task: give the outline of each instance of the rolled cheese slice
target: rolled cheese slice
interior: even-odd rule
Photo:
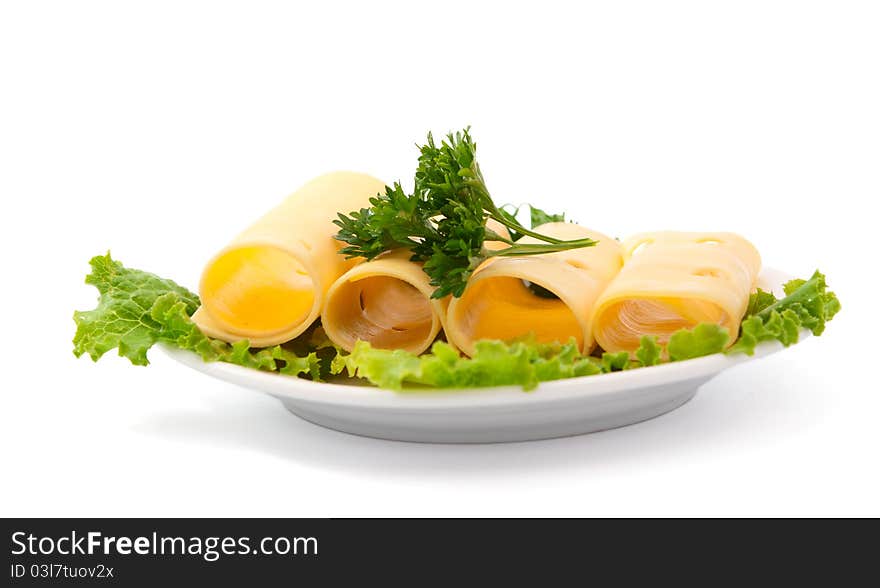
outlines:
[[[467,355],[473,355],[476,340],[485,339],[509,340],[533,334],[538,342],[566,341],[574,337],[582,351],[589,352],[594,344],[590,319],[593,304],[621,267],[622,257],[619,242],[595,231],[571,223],[548,223],[535,229],[546,235],[567,240],[589,237],[599,242],[595,246],[541,255],[514,257],[495,257],[483,263],[473,274],[462,296],[451,301],[448,309],[446,337]],[[536,239],[525,237],[519,243],[541,243]]]
[[[357,340],[365,340],[375,347],[387,349],[402,349],[419,355],[429,348],[441,330],[446,328],[447,310],[451,297],[432,299],[434,289],[421,263],[410,261],[411,253],[401,249],[380,255],[374,259],[355,266],[338,279],[328,291],[322,313],[322,325],[332,342],[350,352]],[[489,218],[486,226],[504,237],[509,236],[508,228]],[[487,241],[484,245],[491,250],[507,247],[503,242]]]
[[[731,233],[655,232],[636,235],[623,242],[624,267],[601,296],[594,309],[592,320],[595,339],[605,351],[633,351],[638,348],[641,335],[655,335],[663,345],[672,333],[683,328],[691,328],[702,322],[716,323],[727,328],[731,336],[728,344],[733,343],[761,267],[761,259],[755,247],[741,236]]]
[[[246,338],[255,346],[268,346],[291,340],[308,328],[320,314],[327,291],[336,279],[356,264],[356,260],[348,260],[337,252],[342,245],[333,238],[338,229],[332,222],[339,212],[346,213],[369,206],[369,198],[386,189],[383,182],[368,175],[352,172],[335,172],[313,179],[249,227],[207,263],[202,275],[199,289],[202,305],[192,317],[200,329],[209,336],[231,342]]]
[[[419,355],[429,348],[438,334],[445,320],[447,300],[431,299],[433,288],[420,263],[410,261],[410,251],[399,250],[387,253],[352,268],[335,281],[328,291],[322,315],[322,325],[327,335],[336,345],[350,351],[358,340],[365,340],[375,347],[387,349],[402,349]]]

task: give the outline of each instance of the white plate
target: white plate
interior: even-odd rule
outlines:
[[[628,371],[541,383],[536,390],[525,392],[518,386],[402,393],[361,385],[315,382],[295,377],[268,373],[224,363],[207,363],[194,353],[163,346],[164,351],[177,361],[213,377],[269,394],[279,399],[288,410],[310,422],[353,434],[403,441],[461,443],[524,441],[581,434],[628,425],[658,416],[681,406],[693,397],[700,386],[722,371],[735,365],[772,354],[783,347],[773,341],[760,344],[754,356],[717,354],[695,359]],[[759,280],[761,287],[779,292],[782,283],[790,278],[781,272],[765,268]]]

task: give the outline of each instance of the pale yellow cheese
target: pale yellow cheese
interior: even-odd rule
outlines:
[[[531,335],[539,342],[566,341],[574,337],[582,351],[590,351],[594,344],[590,319],[593,304],[621,267],[622,259],[620,244],[610,237],[577,225],[568,223],[548,223],[535,229],[546,235],[567,240],[589,237],[599,242],[596,246],[541,255],[514,257],[496,257],[485,262],[474,272],[462,297],[453,299],[448,308],[446,331],[447,338],[466,354],[473,355],[475,341],[482,339],[508,340]],[[559,299],[543,298],[532,293],[525,282],[533,283],[552,292]],[[536,239],[525,237],[519,243],[541,243]]]
[[[334,283],[328,292],[322,314],[322,324],[328,337],[337,345],[348,351],[352,349],[357,340],[367,341],[374,347],[389,349],[402,349],[419,355],[428,349],[446,324],[447,310],[451,297],[432,299],[434,288],[421,263],[410,261],[411,252],[399,250],[383,254],[373,260],[365,262],[351,269]],[[505,237],[509,237],[508,229],[496,221],[489,219],[486,227]],[[488,241],[484,244],[489,251],[508,246],[499,241]]]
[[[672,333],[683,328],[691,328],[702,322],[716,323],[728,329],[731,345],[734,340],[761,267],[761,259],[755,247],[741,236],[731,233],[655,232],[636,235],[623,242],[624,266],[596,303],[592,319],[594,337],[605,351],[635,351],[643,334],[657,336],[661,344],[665,344]]]
[[[419,354],[428,349],[438,334],[445,319],[448,300],[431,299],[433,289],[420,263],[410,261],[410,252],[398,250],[390,252],[352,268],[338,279],[328,291],[322,315],[322,325],[327,335],[337,345],[350,352],[357,340],[363,340],[378,348],[401,349]]]
[[[199,287],[202,304],[192,318],[208,336],[228,341],[247,339],[255,346],[268,346],[291,340],[308,328],[320,314],[326,293],[335,280],[357,263],[347,259],[337,251],[343,245],[333,238],[339,228],[333,222],[339,212],[346,213],[369,206],[369,199],[386,188],[383,182],[368,175],[352,172],[336,172],[321,176],[309,182],[245,230],[206,264]]]

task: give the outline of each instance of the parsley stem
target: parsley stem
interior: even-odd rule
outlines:
[[[543,241],[547,243],[558,244],[565,243],[566,241],[538,233],[530,230],[517,223],[513,222],[502,215],[489,211],[489,217],[497,221],[510,229],[512,229],[520,233]]]
[[[595,245],[598,242],[588,238],[578,240],[564,241],[553,244],[545,243],[531,244],[515,243],[510,247],[500,250],[484,252],[485,257],[506,256],[518,256],[533,255],[556,252],[573,249],[587,247]]]
[[[485,235],[485,241],[495,241],[502,242],[509,245],[515,245],[516,242],[492,230],[487,228]]]

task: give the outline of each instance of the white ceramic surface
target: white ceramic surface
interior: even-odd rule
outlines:
[[[478,443],[534,440],[593,432],[632,424],[664,414],[684,404],[694,396],[700,386],[722,371],[735,365],[766,356],[783,348],[777,341],[759,344],[754,356],[717,354],[696,359],[629,371],[546,382],[528,393],[516,386],[400,393],[368,386],[333,383],[318,383],[295,377],[266,373],[225,363],[205,363],[194,353],[163,347],[164,351],[177,361],[213,377],[269,394],[279,399],[288,410],[310,422],[341,431],[366,436],[405,441],[455,443]],[[780,272],[765,268],[758,283],[765,289],[777,290],[788,277]]]

